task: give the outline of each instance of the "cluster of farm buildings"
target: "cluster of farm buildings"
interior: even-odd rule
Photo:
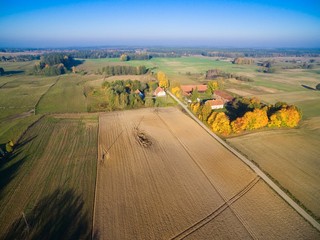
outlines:
[[[233,100],[233,96],[229,95],[227,92],[220,90],[215,90],[211,100],[209,99],[205,100],[205,104],[208,104],[211,108],[212,110],[216,109],[220,109],[224,108],[224,105],[229,102]],[[204,84],[200,85],[181,85],[181,88],[183,96],[187,98],[191,96],[192,92],[196,90],[200,93],[204,93],[208,90],[208,86]],[[153,96],[158,97],[162,97],[166,96],[166,93],[164,89],[160,87],[159,87],[154,91]],[[200,101],[200,99],[197,100]]]
[[[232,101],[233,97],[226,92],[221,90],[215,90],[213,95],[212,98],[213,99],[209,99],[205,100],[205,104],[208,104],[211,108],[212,110],[216,109],[220,109],[223,108],[226,103]],[[207,91],[208,87],[209,86],[202,84],[204,85],[181,85],[181,88],[183,96],[187,97],[191,96],[192,92],[196,90],[196,88],[199,93],[203,93]]]

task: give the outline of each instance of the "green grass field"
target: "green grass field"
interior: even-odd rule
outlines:
[[[86,98],[83,90],[83,86],[86,81],[84,78],[78,75],[63,75],[65,76],[60,76],[57,82],[41,99],[38,104],[36,109],[36,113],[40,114],[49,113],[54,113],[77,112],[87,112],[86,102]]]
[[[10,140],[17,141],[21,135],[27,128],[31,124],[41,116],[33,116],[35,107],[42,95],[46,93],[50,87],[55,83],[57,77],[47,77],[31,76],[20,74],[15,74],[8,76],[0,77],[0,84],[2,83],[0,90],[0,144]]]

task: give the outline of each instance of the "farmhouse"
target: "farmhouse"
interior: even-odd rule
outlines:
[[[213,95],[214,99],[218,100],[222,100],[224,102],[222,103],[226,103],[229,102],[233,100],[233,97],[224,91],[220,90],[215,90]]]
[[[154,91],[153,96],[159,97],[163,97],[166,96],[166,93],[163,88],[159,87],[156,87],[158,88]]]
[[[217,99],[217,100],[215,99],[213,100],[208,100],[204,103],[207,104],[211,107],[212,110],[216,109],[220,109],[224,108],[224,102],[221,100]]]
[[[191,94],[193,90],[197,89],[199,93],[203,93],[208,89],[207,85],[181,85],[181,89],[184,96],[189,96]]]

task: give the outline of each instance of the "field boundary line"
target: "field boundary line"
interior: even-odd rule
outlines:
[[[56,81],[42,94],[34,106],[34,114],[36,115],[37,108],[40,102],[43,98],[51,89],[53,87],[57,84],[60,79],[60,77],[58,77]]]
[[[169,91],[166,92],[186,111],[186,113],[194,120],[208,133],[224,147],[232,153],[237,157],[249,167],[262,179],[283,199],[307,221],[314,227],[320,232],[320,224],[301,207],[291,198],[278,186],[274,182],[258,167],[252,162],[232,147],[211,131],[208,127],[192,114],[190,110],[175,96]]]
[[[6,82],[0,86],[0,89],[10,82],[9,80],[8,82]]]
[[[96,198],[97,193],[98,175],[98,168],[100,157],[100,130],[101,126],[100,121],[100,113],[98,116],[98,132],[97,136],[98,140],[97,152],[96,169],[95,187],[94,192],[93,210],[92,219],[92,226],[91,239],[95,239],[95,224],[96,206],[97,196]]]
[[[42,119],[46,116],[48,115],[45,114],[43,115],[38,119],[29,125],[26,129],[19,137],[16,142],[18,145],[19,143],[24,136],[30,128],[34,126],[36,124]]]
[[[193,225],[192,225],[177,235],[170,239],[172,240],[179,239],[183,239],[204,226],[213,220],[228,208],[231,208],[231,205],[238,200],[248,192],[259,182],[260,178],[261,177],[257,176],[251,181],[241,190],[229,199],[222,204],[210,214],[198,221]],[[240,222],[243,224],[241,221]]]

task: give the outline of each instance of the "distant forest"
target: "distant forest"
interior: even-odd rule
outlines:
[[[126,54],[128,56],[128,60],[147,60],[152,58],[165,57],[167,58],[172,57],[172,58],[185,56],[198,55],[213,57],[231,58],[248,57],[252,58],[267,57],[320,57],[320,49],[277,48],[272,49],[230,48],[178,48],[161,47],[143,48],[120,48],[86,48],[42,49],[16,49],[4,48],[0,49],[0,53],[16,53],[13,55],[4,55],[0,57],[0,61],[24,61],[39,60],[42,54],[38,53],[42,51],[48,53],[62,53],[72,58],[90,59],[105,58],[120,58],[122,54]],[[29,52],[34,53],[33,56]],[[23,54],[27,52],[30,54]],[[21,55],[17,54],[21,52]]]

